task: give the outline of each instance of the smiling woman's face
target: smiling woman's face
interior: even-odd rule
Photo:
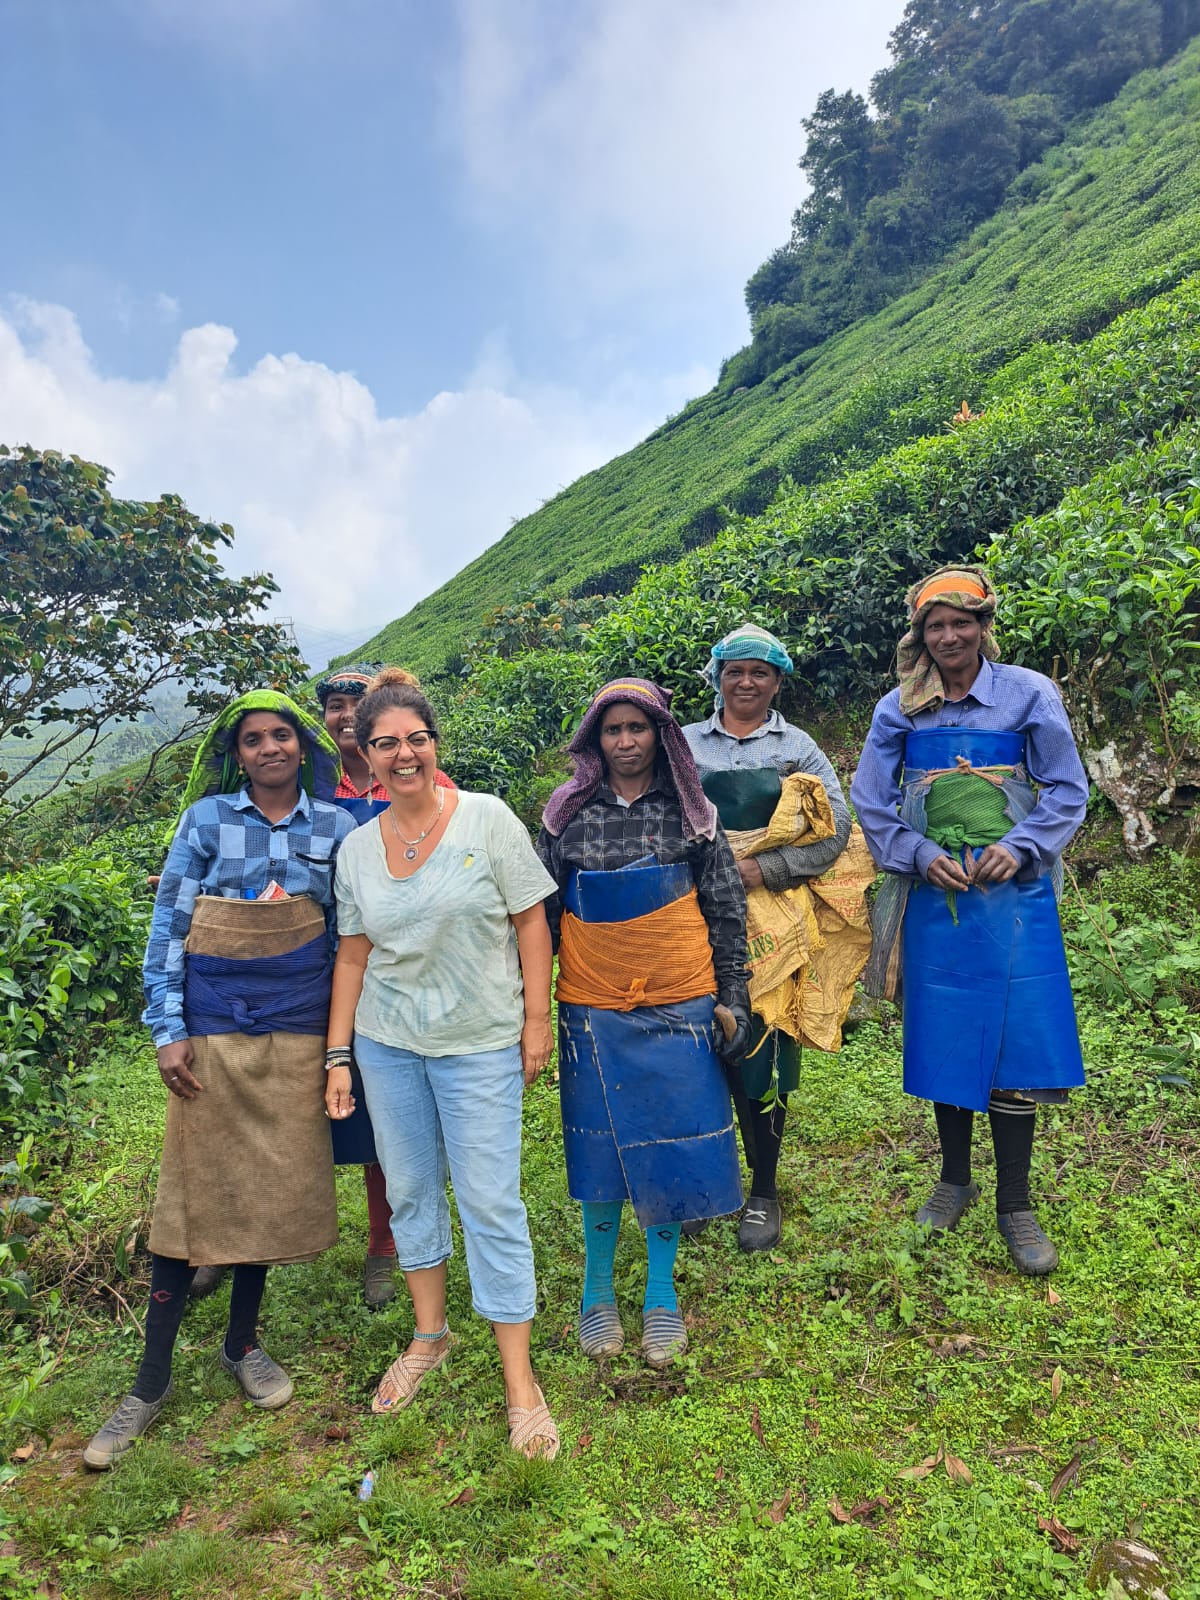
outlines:
[[[254,712],[244,716],[238,728],[235,750],[239,762],[253,784],[260,788],[274,790],[296,786],[301,759],[300,740],[295,728],[275,712]]]
[[[741,722],[759,724],[766,718],[771,702],[782,680],[782,673],[777,667],[758,659],[726,661],[721,667],[719,679],[720,692],[726,705]]]
[[[975,664],[978,658],[983,631],[981,623],[974,614],[948,604],[937,604],[930,608],[923,625],[923,640],[930,655],[939,668],[952,674],[961,673]]]

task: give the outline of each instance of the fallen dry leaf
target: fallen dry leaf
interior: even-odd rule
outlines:
[[[460,1492],[447,1503],[448,1507],[464,1505],[469,1505],[475,1498],[475,1489],[468,1483]]]
[[[948,1476],[953,1480],[969,1485],[974,1481],[971,1471],[961,1459],[947,1452],[944,1459]]]
[[[851,1524],[854,1518],[845,1510],[836,1494],[828,1502],[828,1508],[834,1520],[841,1524]]]
[[[935,1343],[931,1338],[930,1342],[936,1354],[945,1356],[966,1354],[978,1341],[972,1336],[960,1333],[952,1336],[943,1337],[940,1342]]]
[[[329,1425],[325,1431],[325,1439],[328,1441],[345,1441],[349,1436],[349,1429],[338,1425]]]
[[[1061,1367],[1056,1367],[1052,1375],[1051,1382],[1051,1392],[1052,1400],[1057,1401],[1061,1395],[1063,1383],[1063,1373]]]
[[[752,1406],[750,1425],[752,1431],[761,1445],[765,1448],[765,1441],[758,1406],[756,1404]]]
[[[1053,1477],[1050,1488],[1050,1497],[1052,1502],[1056,1500],[1067,1485],[1077,1478],[1080,1470],[1081,1460],[1080,1453],[1076,1452],[1068,1463],[1058,1472]]]
[[[1039,1516],[1037,1520],[1038,1529],[1048,1533],[1062,1553],[1073,1554],[1079,1549],[1079,1538],[1063,1525],[1057,1518],[1052,1516],[1048,1518]]]
[[[20,1447],[12,1452],[12,1459],[19,1463],[23,1463],[29,1460],[33,1456],[35,1446],[31,1443]]]
[[[9,1559],[15,1557],[18,1551],[18,1547],[15,1541],[8,1540],[0,1545],[0,1559]]]
[[[767,1511],[767,1517],[774,1524],[778,1525],[783,1519],[792,1501],[792,1491],[789,1487],[782,1497],[771,1504]]]
[[[1057,1293],[1052,1286],[1048,1286],[1047,1291],[1047,1301],[1051,1306],[1058,1305],[1061,1301],[1061,1295]]]
[[[941,1464],[945,1454],[943,1446],[939,1445],[936,1455],[926,1457],[918,1465],[901,1470],[898,1475],[902,1478],[913,1480],[921,1479],[927,1476]]]
[[[850,1517],[857,1522],[871,1522],[878,1513],[889,1508],[891,1503],[887,1496],[875,1496],[856,1503],[850,1509]]]
[[[725,1476],[725,1468],[721,1465],[717,1465],[714,1475],[717,1480],[723,1480]]]

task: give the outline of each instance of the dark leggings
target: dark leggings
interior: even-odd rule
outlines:
[[[776,1176],[786,1116],[787,1096],[781,1093],[776,1104],[750,1100],[741,1085],[736,1068],[727,1074],[741,1134],[744,1152],[751,1171],[750,1198],[777,1199]]]
[[[1031,1209],[1029,1178],[1035,1126],[1035,1108],[1030,1105],[1015,1111],[990,1110],[989,1117],[997,1170],[996,1187],[996,1208],[999,1215]],[[936,1102],[934,1110],[942,1151],[941,1181],[961,1186],[971,1182],[971,1148],[974,1112]]]
[[[195,1269],[186,1261],[152,1254],[152,1275],[146,1322],[144,1353],[132,1391],[133,1395],[147,1403],[161,1398],[170,1383],[172,1355]],[[238,1360],[257,1344],[257,1319],[266,1281],[267,1267],[258,1265],[237,1265],[233,1270],[229,1318],[225,1341],[225,1353],[230,1360]]]

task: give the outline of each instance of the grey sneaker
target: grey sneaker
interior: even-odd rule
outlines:
[[[364,1274],[364,1301],[370,1308],[378,1308],[390,1302],[396,1293],[395,1272],[397,1268],[397,1259],[395,1255],[379,1256],[368,1254],[365,1259]]]
[[[83,1460],[86,1466],[94,1470],[108,1470],[155,1421],[171,1396],[173,1385],[169,1384],[163,1396],[152,1402],[143,1401],[131,1394],[126,1396],[117,1409],[90,1441],[83,1453]]]
[[[223,1368],[234,1377],[249,1400],[261,1408],[271,1410],[281,1408],[292,1398],[294,1391],[292,1380],[266,1353],[260,1346],[255,1346],[240,1360],[234,1361],[227,1357],[223,1345],[220,1352],[220,1362]]]
[[[207,1297],[215,1292],[230,1269],[224,1265],[209,1265],[196,1268],[189,1290],[189,1298],[199,1300]]]
[[[936,1184],[928,1201],[921,1207],[916,1216],[916,1222],[937,1231],[954,1229],[967,1210],[979,1197],[980,1192],[977,1184],[956,1185],[940,1181]]]
[[[1023,1274],[1037,1276],[1049,1273],[1058,1265],[1059,1258],[1056,1248],[1041,1228],[1034,1213],[1030,1209],[997,1216],[998,1229],[1005,1240],[1014,1266]]]
[[[779,1241],[781,1234],[781,1210],[779,1202],[775,1199],[751,1196],[745,1204],[738,1231],[738,1247],[743,1252],[752,1253],[773,1248]]]

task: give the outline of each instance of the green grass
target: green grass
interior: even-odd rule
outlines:
[[[149,1051],[134,1045],[108,1061],[98,1143],[70,1169],[38,1257],[41,1315],[63,1356],[56,1380],[31,1401],[34,1453],[0,1492],[0,1593],[30,1597],[44,1579],[78,1600],[116,1596],[600,1596],[678,1600],[698,1596],[864,1596],[896,1600],[1085,1595],[1088,1564],[1102,1542],[1134,1531],[1169,1562],[1172,1600],[1196,1600],[1200,1477],[1200,1145],[1193,1094],[1160,1086],[1145,1025],[1109,1008],[1082,1018],[1091,1087],[1043,1123],[1033,1173],[1044,1219],[1064,1257],[1051,1286],[1012,1275],[988,1209],[992,1160],[981,1135],[977,1163],[986,1197],[951,1238],[931,1246],[910,1221],[934,1174],[934,1136],[927,1110],[899,1092],[898,1029],[862,1024],[838,1060],[809,1053],[790,1117],[781,1186],[787,1222],[781,1246],[765,1258],[738,1255],[730,1221],[683,1245],[678,1275],[693,1347],[676,1370],[653,1375],[635,1355],[644,1254],[628,1220],[618,1254],[618,1287],[631,1348],[607,1367],[583,1360],[573,1338],[581,1265],[577,1209],[565,1194],[554,1087],[545,1081],[528,1096],[525,1183],[544,1305],[535,1325],[535,1363],[564,1435],[560,1461],[526,1463],[507,1452],[499,1371],[490,1331],[472,1314],[461,1253],[450,1264],[450,1317],[462,1343],[407,1413],[382,1420],[366,1409],[374,1383],[410,1327],[403,1299],[374,1315],[358,1299],[366,1217],[359,1174],[339,1176],[342,1242],[314,1265],[273,1271],[264,1308],[264,1343],[296,1378],[297,1401],[274,1416],[246,1406],[216,1360],[228,1291],[189,1308],[176,1358],[176,1396],[153,1434],[108,1476],[86,1474],[78,1451],[130,1381],[140,1339],[113,1289],[141,1316],[144,1257],[125,1280],[115,1271],[115,1242],[144,1223],[161,1122],[161,1091]],[[973,1481],[899,1475],[942,1449],[965,1462]],[[1054,1516],[1080,1541],[1077,1555],[1057,1553],[1037,1520]],[[0,1376],[30,1357],[30,1335],[6,1345]],[[1078,1454],[1079,1472],[1053,1501],[1050,1480]],[[368,1466],[377,1476],[373,1499],[360,1506],[355,1491]],[[85,1204],[86,1182],[109,1178]]]
[[[530,588],[628,590],[642,564],[671,560],[720,528],[724,505],[755,513],[767,504],[785,472],[808,482],[863,464],[915,434],[936,432],[983,374],[1040,339],[1088,337],[1122,311],[1179,281],[1200,264],[1200,45],[1196,42],[1165,68],[1138,76],[1116,99],[1019,178],[1008,203],[917,289],[741,394],[719,387],[687,407],[630,452],[587,475],[520,523],[449,582],[365,644],[357,654],[405,662],[428,676],[437,673],[479,630],[482,613]]]

